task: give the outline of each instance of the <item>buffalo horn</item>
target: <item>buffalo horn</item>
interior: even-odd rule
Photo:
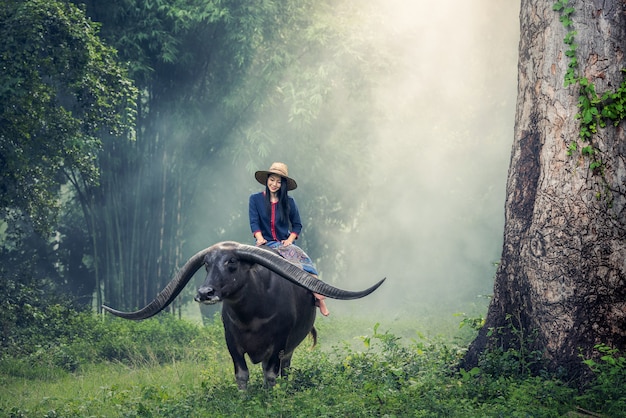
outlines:
[[[167,307],[178,295],[197,271],[202,267],[205,255],[213,249],[213,246],[200,251],[190,258],[163,290],[158,294],[154,300],[143,308],[137,311],[130,312],[119,311],[102,304],[102,308],[114,315],[122,318],[134,320],[141,320],[149,318],[155,315]]]
[[[275,272],[290,281],[311,291],[333,299],[348,300],[361,298],[366,296],[373,292],[383,283],[385,279],[380,280],[379,282],[369,288],[362,291],[349,291],[340,289],[332,286],[324,282],[295,265],[273,252],[264,248],[241,244],[238,244],[236,251],[237,255],[241,258],[261,265]]]

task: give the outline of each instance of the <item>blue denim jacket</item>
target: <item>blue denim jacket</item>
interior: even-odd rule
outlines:
[[[277,204],[272,204],[271,209],[269,214],[266,205],[265,192],[260,192],[251,195],[249,199],[249,217],[251,230],[253,234],[260,231],[265,239],[269,241],[281,241],[287,239],[292,232],[297,235],[301,234],[302,225],[297,205],[294,199],[290,196],[288,197],[290,210],[289,217],[289,221],[283,221],[277,212]]]

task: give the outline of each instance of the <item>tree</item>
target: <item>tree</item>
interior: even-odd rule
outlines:
[[[354,165],[366,166],[365,162],[347,158],[347,153],[361,150],[354,139],[366,137],[368,125],[359,120],[345,123],[335,104],[357,90],[363,79],[350,63],[359,63],[362,52],[348,42],[345,22],[351,15],[347,10],[330,20],[336,10],[329,2],[284,0],[279,2],[184,0],[156,2],[132,1],[86,1],[87,13],[103,25],[102,34],[128,64],[142,94],[138,107],[136,142],[123,144],[109,142],[98,156],[102,175],[100,187],[86,187],[81,194],[94,241],[94,265],[104,284],[104,296],[108,304],[131,309],[144,305],[161,289],[181,263],[199,247],[223,239],[250,239],[246,211],[252,170],[269,165],[268,158],[299,162],[304,171],[334,160],[342,162],[347,173],[355,174]],[[310,205],[320,212],[326,209],[325,223],[338,217],[336,198],[320,196]],[[354,84],[350,92],[345,91],[346,80]]]
[[[103,134],[113,141],[128,135],[133,122],[136,90],[119,63],[114,50],[102,43],[98,37],[98,26],[85,17],[84,12],[73,4],[61,1],[34,0],[26,1],[0,0],[0,35],[3,40],[0,51],[0,194],[2,253],[4,269],[15,269],[22,263],[34,278],[43,269],[33,269],[44,259],[50,259],[49,270],[55,262],[49,233],[54,229],[62,202],[61,189],[69,182],[93,185],[98,184],[99,174],[96,160]],[[83,254],[77,254],[80,261]]]
[[[39,231],[50,227],[49,216],[56,213],[58,188],[68,179],[62,175],[72,172],[89,182],[97,182],[97,170],[94,163],[95,153],[99,147],[98,132],[104,130],[120,133],[132,113],[126,111],[133,103],[134,91],[122,68],[116,63],[114,51],[102,44],[97,37],[97,26],[87,20],[78,8],[61,2],[33,1],[24,2],[3,0],[0,4],[1,35],[4,41],[0,53],[3,71],[0,75],[0,112],[0,166],[2,170],[2,190],[0,206],[5,209],[19,210],[30,217]]]
[[[93,232],[95,265],[97,273],[103,280],[104,297],[108,303],[121,307],[132,308],[144,305],[162,288],[182,262],[186,231],[198,229],[198,225],[188,221],[194,194],[199,186],[206,187],[197,174],[198,168],[216,158],[215,153],[220,150],[231,132],[254,101],[255,90],[237,97],[237,88],[260,47],[284,25],[276,23],[274,3],[251,6],[245,2],[216,2],[200,0],[157,2],[136,1],[87,2],[87,10],[94,19],[103,22],[103,34],[129,63],[141,94],[137,122],[137,139],[133,144],[117,145],[105,148],[99,159],[103,174],[101,187],[85,189],[83,194]]]
[[[481,354],[497,349],[537,354],[536,359],[525,364],[530,370],[542,367],[584,382],[585,370],[580,357],[590,358],[597,355],[596,344],[604,344],[620,350],[626,349],[626,193],[626,155],[623,110],[626,86],[624,79],[626,40],[626,15],[621,1],[593,2],[575,2],[572,7],[564,0],[554,3],[536,0],[523,0],[521,7],[521,37],[519,47],[518,95],[513,145],[506,192],[504,244],[495,280],[494,293],[484,325],[468,350],[462,366],[467,368],[481,363]]]

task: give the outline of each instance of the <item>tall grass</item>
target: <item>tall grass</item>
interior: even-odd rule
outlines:
[[[219,318],[205,327],[164,315],[140,323],[79,313],[80,319],[69,321],[69,327],[78,326],[80,330],[64,330],[61,340],[35,341],[39,347],[4,350],[0,362],[0,416],[19,417],[308,417],[362,416],[415,417],[449,416],[454,417],[559,417],[593,407],[595,412],[615,415],[624,399],[617,389],[610,393],[610,381],[601,380],[602,389],[581,394],[554,378],[515,374],[490,374],[478,369],[469,371],[457,370],[456,366],[474,332],[469,327],[449,328],[446,324],[459,318],[434,318],[419,320],[352,317],[320,318],[316,324],[320,335],[318,346],[311,348],[311,340],[306,340],[295,353],[289,378],[283,379],[272,389],[264,388],[260,365],[251,366],[250,388],[245,392],[237,390],[231,360],[226,350]],[[610,366],[605,378],[617,372]],[[508,356],[506,361],[516,361],[516,356]],[[611,402],[599,402],[598,395]]]

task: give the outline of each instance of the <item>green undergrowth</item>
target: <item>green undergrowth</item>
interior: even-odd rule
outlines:
[[[270,417],[348,416],[425,417],[440,416],[463,417],[558,417],[586,410],[612,417],[624,410],[623,395],[611,385],[624,382],[624,359],[612,350],[597,362],[587,363],[601,378],[594,387],[582,394],[550,376],[537,377],[522,373],[491,373],[485,369],[459,370],[457,366],[476,330],[466,326],[459,327],[459,318],[372,318],[340,315],[334,312],[332,318],[318,318],[319,341],[315,348],[307,338],[295,353],[289,378],[283,379],[272,389],[264,388],[260,365],[251,366],[250,388],[245,392],[237,390],[230,358],[225,347],[219,316],[205,326],[163,315],[140,323],[76,312],[76,318],[66,317],[67,328],[59,331],[60,339],[47,334],[47,345],[25,332],[36,347],[4,347],[0,361],[0,417]],[[460,325],[481,323],[464,318]],[[509,356],[500,361],[519,361],[517,356]],[[458,324],[453,328],[447,327],[451,320]]]

